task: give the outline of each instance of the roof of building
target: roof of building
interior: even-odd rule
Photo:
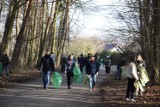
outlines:
[[[114,48],[118,49],[117,50],[117,51],[122,52],[124,51],[122,49],[119,45],[115,44],[106,44],[105,46],[105,50],[108,51],[110,51]]]

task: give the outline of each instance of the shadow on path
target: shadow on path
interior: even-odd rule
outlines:
[[[112,69],[111,76],[107,78],[105,74],[104,67],[101,67],[100,73],[99,74],[97,78],[96,89],[95,91],[91,92],[90,93],[88,85],[81,83],[73,83],[72,85],[72,89],[67,89],[66,82],[66,78],[64,75],[62,84],[59,89],[54,89],[51,83],[48,90],[43,89],[42,86],[42,79],[43,78],[39,77],[31,81],[28,81],[23,83],[15,84],[14,86],[6,88],[1,88],[0,91],[0,106],[3,107],[121,107],[128,107],[126,106],[140,107],[144,105],[144,104],[145,103],[139,102],[135,104],[127,103],[125,101],[126,80],[118,81],[114,80],[115,69],[116,68]],[[145,105],[146,106],[151,106],[149,105]]]

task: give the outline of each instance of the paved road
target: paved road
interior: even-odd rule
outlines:
[[[42,81],[41,77],[35,78],[34,80],[23,83],[15,84],[14,86],[7,88],[3,89],[5,88],[0,89],[0,107],[83,107],[97,107],[101,105],[101,103],[100,99],[101,95],[99,92],[98,86],[106,77],[104,70],[104,67],[101,67],[101,70],[98,77],[97,78],[97,82],[96,86],[97,86],[96,90],[92,92],[89,91],[89,86],[82,83],[73,83],[72,85],[72,89],[67,89],[66,82],[66,78],[64,75],[63,80],[61,87],[58,89],[54,89],[50,83],[50,85],[48,90],[43,89],[42,86]]]

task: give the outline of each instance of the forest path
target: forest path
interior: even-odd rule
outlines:
[[[83,83],[73,83],[72,85],[72,89],[67,89],[66,80],[66,76],[63,76],[63,81],[59,89],[54,89],[51,83],[48,90],[43,89],[42,86],[42,77],[38,77],[34,79],[21,83],[17,83],[7,88],[0,88],[0,106],[3,107],[107,107],[134,106],[139,107],[143,106],[145,102],[143,101],[135,103],[135,104],[131,103],[127,103],[125,100],[126,85],[127,83],[126,79],[125,79],[121,81],[114,80],[114,75],[116,70],[115,67],[112,68],[111,75],[107,78],[104,67],[100,67],[100,72],[97,78],[96,87],[95,91],[90,92],[89,90],[89,86]],[[158,105],[157,104],[153,107],[157,106],[157,107],[160,106],[160,104]]]

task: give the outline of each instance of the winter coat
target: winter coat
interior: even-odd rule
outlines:
[[[132,62],[131,61],[129,65],[128,78],[130,78],[134,79],[139,80],[139,77],[138,76],[136,64]]]
[[[95,60],[93,61],[88,61],[87,66],[86,73],[89,75],[93,75],[97,73],[98,71],[99,73],[99,65],[97,61]]]
[[[43,56],[39,65],[39,67],[40,69],[42,65],[42,71],[44,72],[51,71],[55,71],[54,63],[51,57],[49,56],[51,55],[45,55],[44,58]]]
[[[67,63],[67,72],[73,72],[74,66],[75,68],[75,64],[74,60],[68,60]]]

